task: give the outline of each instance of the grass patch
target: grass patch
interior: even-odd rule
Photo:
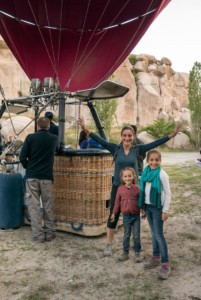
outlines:
[[[201,188],[200,184],[201,182],[201,174],[200,169],[195,166],[188,166],[188,168],[185,166],[165,166],[164,169],[168,173],[170,180],[171,193],[172,193],[171,207],[173,211],[173,214],[184,214],[188,215],[189,214],[196,213],[200,214],[201,210],[201,204],[200,200]]]
[[[122,299],[129,300],[159,300],[163,299],[163,297],[161,293],[159,287],[158,289],[159,282],[155,283],[154,287],[153,284],[153,280],[152,280],[147,277],[148,278],[139,277],[137,276],[134,281],[133,284],[128,287],[127,286],[127,291],[125,293],[125,298]],[[168,298],[168,293],[167,296]]]
[[[56,292],[51,285],[44,284],[44,285],[39,286],[36,290],[32,292],[27,295],[25,295],[20,299],[23,300],[49,300],[51,295],[55,294]]]
[[[198,247],[194,247],[190,248],[190,249],[193,254],[193,260],[195,264],[201,266],[201,255],[200,248]]]
[[[199,237],[196,235],[192,233],[188,233],[184,232],[182,233],[178,233],[178,235],[189,240],[198,240]]]

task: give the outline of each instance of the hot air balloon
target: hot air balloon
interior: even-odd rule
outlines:
[[[61,152],[55,159],[54,175],[55,179],[54,190],[54,212],[57,229],[65,230],[83,235],[98,235],[105,232],[105,225],[109,209],[108,205],[110,196],[111,176],[114,171],[110,154],[103,150],[65,150],[64,137],[64,129],[65,109],[66,97],[75,97],[79,103],[85,101],[90,109],[100,134],[104,139],[106,137],[92,102],[93,99],[105,99],[123,96],[127,92],[128,88],[106,80],[126,58],[158,15],[171,0],[56,0],[0,0],[0,33],[8,46],[29,78],[33,80],[30,89],[32,96],[6,101],[4,97],[4,102],[0,110],[0,117],[8,106],[18,105],[14,108],[19,109],[20,104],[23,111],[30,107],[35,106],[37,117],[40,112],[54,101],[59,104],[59,140]],[[43,92],[40,96],[42,81],[43,83]],[[91,187],[92,180],[94,184],[93,190],[87,186]],[[55,83],[51,85],[52,77]],[[53,85],[55,90],[50,90]],[[39,106],[43,109],[38,111]]]
[[[108,78],[113,72],[125,59],[133,49],[154,20],[171,0],[68,0],[0,0],[0,33],[29,78],[38,78],[42,80],[46,77],[52,77],[58,80],[62,91],[67,88],[70,91],[74,91],[92,88],[98,85],[104,80]]]

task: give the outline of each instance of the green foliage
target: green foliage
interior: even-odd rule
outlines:
[[[157,118],[152,125],[148,125],[142,128],[142,130],[146,131],[153,136],[157,138],[160,138],[171,133],[173,130],[175,126],[175,122],[174,120],[166,121],[162,118]]]
[[[128,55],[130,56],[128,57],[131,64],[134,65],[136,62],[136,55],[134,54],[130,54],[132,55]]]
[[[108,136],[111,130],[113,121],[113,117],[116,111],[118,102],[117,101],[116,99],[109,99],[107,100],[98,100],[94,101],[95,107],[96,109],[102,124],[106,133]]]
[[[195,138],[195,140],[197,148],[201,147],[200,146],[201,130],[201,63],[197,62],[195,62],[189,76],[189,108],[191,111],[191,117],[192,127]]]

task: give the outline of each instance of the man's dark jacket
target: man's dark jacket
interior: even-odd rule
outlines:
[[[48,131],[52,134],[59,136],[58,135],[58,129],[59,129],[57,125],[53,122],[51,120],[50,125],[50,127]]]
[[[35,133],[28,135],[25,140],[20,154],[20,161],[26,170],[26,178],[31,178],[49,180],[53,180],[53,166],[55,153],[58,143],[58,137],[50,133],[45,129],[41,129]]]

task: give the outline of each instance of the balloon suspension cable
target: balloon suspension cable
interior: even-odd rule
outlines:
[[[77,57],[79,52],[82,36],[84,31],[84,27],[87,19],[87,16],[91,0],[89,0],[85,16],[82,29],[81,31],[82,33],[79,40],[78,46],[77,48],[74,62],[71,75],[71,79],[75,76],[86,60],[90,55],[95,48],[102,39],[105,34],[106,34],[107,30],[103,33],[103,34],[98,40],[94,46],[89,52],[88,49],[87,49],[97,29],[99,24],[102,19],[105,12],[110,2],[110,0],[108,0],[102,13],[93,31],[84,49],[83,50],[81,55],[78,61],[77,62]],[[118,14],[115,18],[111,23],[110,26],[113,23],[119,14],[118,12]],[[87,53],[86,57],[85,54],[85,53]],[[124,6],[123,9],[125,6],[124,4]],[[130,0],[126,0],[128,1]],[[85,55],[85,59],[84,57]]]
[[[28,0],[28,5],[29,3],[30,9],[31,11],[37,26],[39,32],[43,43],[46,50],[48,56],[50,60],[52,66],[56,75],[57,77],[58,75],[58,74],[56,66],[52,59],[50,52],[48,49],[48,47],[46,43],[39,24],[37,21],[37,19],[32,6],[30,2],[30,0]],[[48,16],[47,17],[48,19]],[[51,35],[50,36],[51,38]],[[54,56],[54,53],[53,54]]]
[[[72,70],[72,74],[74,73],[74,69],[76,68],[77,57],[79,52],[82,38],[86,22],[89,9],[91,0],[88,0],[88,3],[84,19],[82,28],[80,37],[79,39],[77,48],[74,61]]]
[[[5,94],[3,89],[1,85],[0,86],[0,92],[3,98],[5,104],[6,110],[8,113],[12,128],[15,135],[17,136],[20,134],[17,134],[17,133],[14,126],[10,112],[8,108],[7,101],[5,97]]]
[[[51,46],[53,58],[55,69],[56,76],[58,79],[58,72],[56,66],[56,60],[54,48],[52,37],[52,36],[50,28],[49,17],[48,13],[47,8],[46,0],[44,0],[46,15],[48,24],[49,32],[50,40],[51,42]],[[58,52],[60,52],[60,49],[58,49]]]
[[[103,33],[92,48],[91,47],[90,51],[87,51],[87,54],[84,59],[83,56],[88,45],[90,41],[93,37],[95,29],[94,31],[93,31],[88,43],[87,44],[85,48],[77,66],[73,71],[71,77],[72,78],[76,75],[85,62],[90,56],[93,51],[98,45],[108,31],[108,29],[105,29]],[[108,28],[113,25],[116,19],[117,19],[124,9],[129,2],[131,0],[127,0],[124,4],[123,6],[111,22]],[[110,1],[111,0],[109,0],[105,7],[104,11],[102,12],[104,13],[106,8]],[[103,14],[102,14],[98,22],[98,24],[101,20],[103,16]],[[102,80],[98,82],[100,82],[103,80],[101,79]],[[97,27],[96,25],[96,27],[95,30]],[[81,60],[82,58],[82,62]]]
[[[137,29],[132,37],[123,50],[121,54],[118,58],[113,66],[108,70],[107,74],[104,74],[104,77],[101,78],[98,83],[102,82],[103,78],[108,77],[111,75],[111,71],[112,69],[116,69],[119,65],[119,62],[122,58],[127,50],[130,46],[133,41],[136,37],[143,24],[144,21],[147,15],[154,12],[155,10],[150,11],[150,7],[152,6],[154,0],[152,0],[147,9],[146,13],[145,13],[141,16],[140,16],[137,18],[142,20],[141,21]]]
[[[0,92],[3,98],[5,104],[6,110],[9,116],[9,120],[10,120],[13,131],[15,135],[15,137],[17,137],[34,121],[35,121],[46,108],[60,93],[61,92],[56,92],[53,96],[53,97],[49,99],[45,105],[41,108],[30,122],[17,133],[14,126],[12,119],[12,117],[9,110],[8,101],[5,97],[4,89],[3,89],[1,85],[0,86]],[[4,150],[2,154],[5,154],[10,150],[13,145],[12,144]],[[39,95],[38,98],[39,98],[45,95]],[[37,98],[37,96],[34,96],[34,98]]]
[[[31,123],[35,121],[46,108],[52,100],[57,97],[60,92],[58,92],[52,97],[54,98],[49,99],[49,101],[39,110],[38,111],[34,118],[24,127],[23,126],[22,130],[17,133],[16,132],[13,124],[12,119],[13,118],[9,117],[10,119],[11,124],[13,128],[14,133],[16,134],[15,138],[16,140],[16,136],[19,136]],[[1,155],[5,155],[12,147],[14,144],[15,146],[15,141],[5,149],[4,150]],[[8,111],[10,117],[10,113],[11,112],[9,112],[7,104],[7,99],[5,103],[6,107],[7,112]],[[20,146],[15,150],[17,151],[20,147]]]
[[[71,77],[66,84],[65,86],[65,90],[68,94],[68,89],[70,85],[71,79]]]
[[[81,114],[81,102],[79,99],[78,112],[78,118],[74,118],[76,119],[76,149],[78,149],[79,135],[79,125],[77,121],[79,118],[80,120]],[[76,112],[76,109],[75,110]]]

